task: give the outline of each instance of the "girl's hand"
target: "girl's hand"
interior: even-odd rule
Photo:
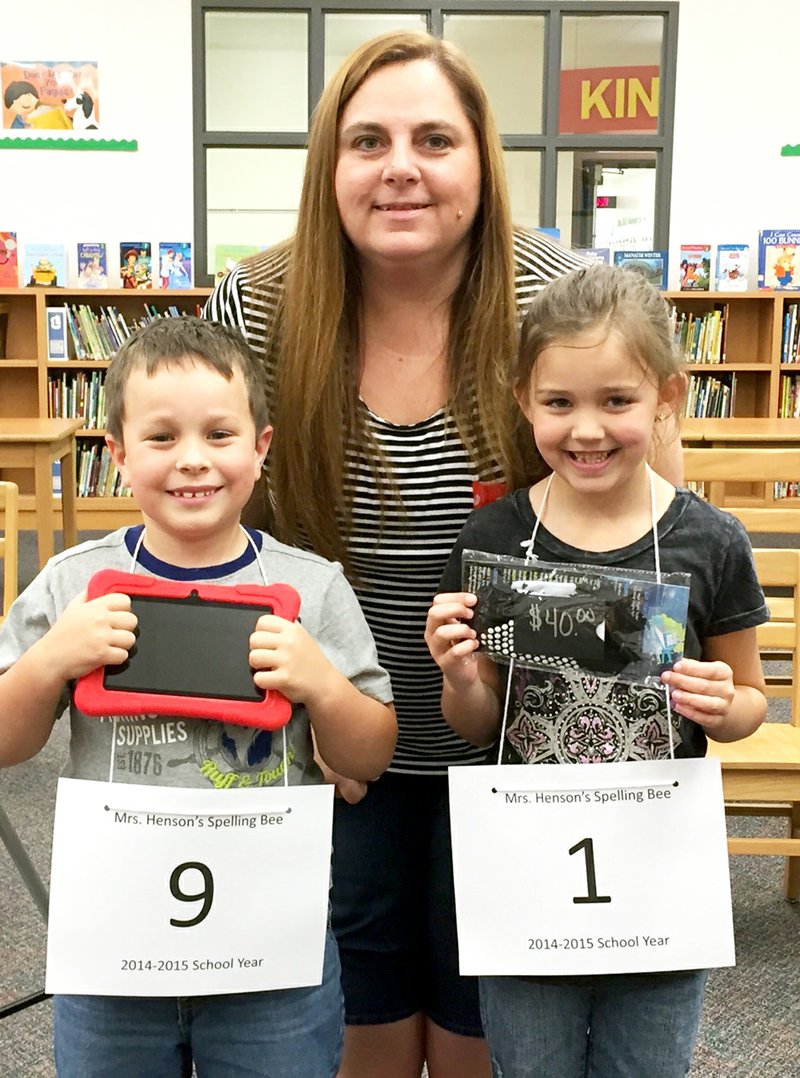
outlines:
[[[465,622],[473,617],[473,608],[477,602],[477,596],[469,593],[443,593],[435,596],[427,617],[425,639],[432,656],[450,685],[468,687],[478,679],[478,666],[475,654],[479,645],[476,632]]]
[[[735,692],[732,669],[727,663],[720,661],[703,661],[684,658],[676,663],[671,670],[662,673],[661,680],[670,687],[672,708],[678,713],[702,726],[713,737],[715,730],[725,725],[734,700]]]
[[[52,657],[52,669],[58,672],[64,684],[104,665],[119,665],[127,660],[129,652],[136,640],[134,633],[138,618],[132,613],[130,596],[119,593],[110,593],[87,601],[85,590],[70,602],[40,643],[46,654]]]

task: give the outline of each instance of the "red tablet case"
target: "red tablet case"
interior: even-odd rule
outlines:
[[[156,692],[112,689],[103,684],[106,667],[100,667],[77,680],[74,694],[77,707],[87,715],[132,715],[150,713],[209,719],[272,730],[282,727],[291,717],[292,703],[275,690],[266,691],[264,700],[252,701],[165,694]],[[271,606],[274,614],[288,620],[295,620],[299,612],[300,595],[288,584],[222,586],[186,581],[171,581],[112,570],[102,570],[92,577],[88,586],[88,599],[116,592],[132,596],[183,600],[191,598],[240,606]]]

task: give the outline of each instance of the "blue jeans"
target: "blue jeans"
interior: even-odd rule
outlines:
[[[343,1012],[338,951],[329,931],[326,946],[322,986],[252,993],[180,998],[150,998],[59,995],[54,1000],[54,1038],[57,1075],[62,1078],[190,1078],[193,1060],[199,1078],[234,1078],[241,1075],[262,1078],[334,1078],[339,1068],[343,1041]]]
[[[681,1078],[689,1072],[699,1023],[707,970],[660,974],[638,974],[556,978],[480,977],[481,1010],[490,1050],[494,1078]]]

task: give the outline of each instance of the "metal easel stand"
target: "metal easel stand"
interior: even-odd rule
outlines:
[[[49,898],[48,893],[11,822],[0,804],[0,837],[43,918],[47,922]],[[0,1009],[0,1020],[26,1008],[48,999],[50,995],[42,991],[12,1002]]]

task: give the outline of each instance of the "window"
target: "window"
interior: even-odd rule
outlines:
[[[196,71],[195,120],[195,246],[198,283],[210,283],[241,256],[290,236],[296,220],[310,115],[327,78],[358,43],[392,29],[428,30],[458,45],[472,61],[489,96],[504,144],[514,222],[524,226],[558,228],[562,242],[572,247],[658,248],[667,246],[678,12],[678,2],[487,0],[453,0],[445,5],[359,0],[321,4],[320,0],[237,0],[193,0],[193,30]]]

